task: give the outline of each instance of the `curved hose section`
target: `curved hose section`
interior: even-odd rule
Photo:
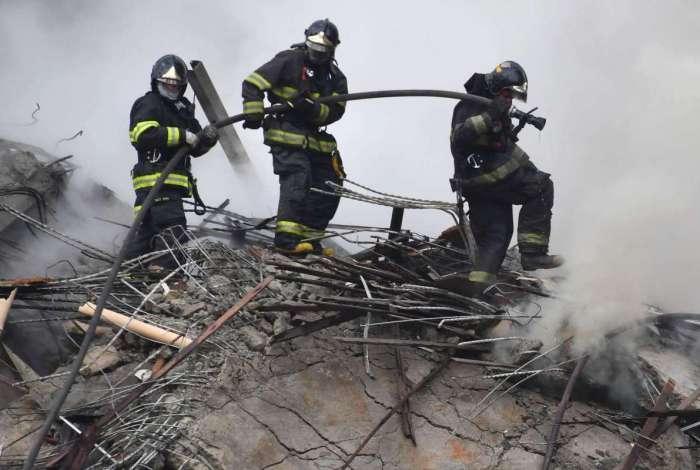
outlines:
[[[92,341],[104,307],[125,257],[140,225],[162,187],[166,178],[191,149],[187,144],[177,151],[168,163],[148,195],[130,228],[116,257],[96,304],[95,312],[91,319],[80,348],[62,388],[53,401],[42,426],[23,465],[23,470],[31,470],[48,433],[66,399],[75,380],[88,349]],[[421,89],[410,89],[408,90],[391,90],[362,92],[318,98],[319,102],[323,103],[397,97],[433,97],[472,101],[476,103],[487,104],[492,100],[468,94],[449,91]],[[246,115],[241,113],[213,123],[215,127],[219,128],[245,120]],[[291,106],[284,104],[277,104],[264,109],[265,114],[287,111]],[[97,437],[83,433],[75,444],[93,440]]]

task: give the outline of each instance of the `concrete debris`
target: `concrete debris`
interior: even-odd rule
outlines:
[[[226,210],[222,204],[202,225],[221,223],[222,242],[188,233],[191,242],[124,263],[102,319],[114,326],[100,326],[77,379],[41,451],[38,464],[67,464],[82,449],[87,455],[86,469],[340,469],[345,464],[364,469],[532,469],[544,466],[548,437],[557,436],[549,452],[555,469],[615,469],[625,461],[634,442],[638,469],[696,469],[700,426],[682,432],[679,428],[694,424],[691,415],[657,419],[655,429],[643,424],[669,378],[677,383],[665,401],[671,409],[697,408],[700,373],[692,362],[700,334],[696,317],[658,313],[632,326],[636,349],[622,347],[630,341],[623,329],[608,336],[601,350],[576,351],[565,336],[544,344],[531,336],[531,326],[548,314],[545,308],[527,309],[556,290],[556,283],[521,273],[517,253],[511,251],[496,288],[478,299],[465,294],[462,281],[471,267],[470,254],[455,227],[436,240],[404,231],[352,256],[291,259],[271,251],[272,230],[254,227],[260,222]],[[62,384],[78,342],[85,333],[85,315],[101,291],[109,265],[78,252],[66,260],[77,269],[27,282],[28,277],[44,273],[44,264],[17,280],[1,266],[0,299],[17,290],[0,352],[0,461],[0,468],[17,468],[30,447],[33,434]],[[26,186],[44,181],[47,207],[55,203],[50,173],[68,166],[58,164],[43,171],[24,150],[8,150],[10,143],[0,141],[0,150],[15,159],[7,172],[18,173]],[[165,254],[188,262],[185,270],[149,273],[146,267],[153,256]],[[20,243],[27,231],[7,213],[0,213],[7,231]],[[187,340],[178,349],[146,339],[154,331]],[[577,381],[569,381],[575,363],[588,361]],[[224,322],[217,321],[243,299],[247,302]],[[39,205],[37,199],[21,194],[11,201]],[[251,293],[265,279],[267,287]]]

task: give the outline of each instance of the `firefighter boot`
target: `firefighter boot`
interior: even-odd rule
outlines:
[[[286,246],[276,245],[275,248],[278,252],[288,255],[295,256],[304,256],[308,254],[313,252],[314,248],[312,244],[307,242],[301,242],[294,245],[288,245]]]
[[[524,271],[533,271],[539,269],[551,269],[556,268],[564,264],[564,258],[558,255],[554,255],[531,253],[521,253],[521,263]]]
[[[335,249],[330,247],[325,247],[319,242],[312,242],[313,248],[313,254],[326,257],[331,257],[335,255]]]

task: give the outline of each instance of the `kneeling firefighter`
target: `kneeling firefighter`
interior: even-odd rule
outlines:
[[[525,121],[514,127],[510,116],[513,98],[526,102],[528,82],[524,69],[515,62],[507,61],[500,64],[489,74],[476,73],[464,84],[468,93],[491,99],[490,105],[482,105],[463,100],[456,105],[452,117],[451,146],[455,167],[454,189],[461,191],[469,205],[471,227],[477,243],[478,253],[474,270],[469,273],[470,288],[476,293],[481,292],[496,280],[496,275],[506,254],[513,232],[512,205],[522,205],[518,223],[518,242],[523,269],[528,270],[555,268],[563,264],[563,257],[548,254],[553,201],[553,184],[548,173],[540,171],[529,159],[528,155],[517,145],[517,133],[523,128]]]
[[[294,255],[313,253],[331,255],[333,250],[323,248],[318,240],[302,241],[323,236],[328,224],[335,214],[339,203],[339,197],[313,192],[311,188],[327,189],[326,180],[340,185],[345,176],[335,138],[325,131],[325,127],[339,120],[345,112],[345,102],[325,104],[316,101],[320,97],[347,93],[347,81],[334,59],[334,52],[340,41],[337,27],[327,19],[313,22],[305,31],[305,41],[279,53],[271,60],[251,73],[242,83],[243,108],[246,118],[243,127],[253,129],[264,127],[264,144],[269,145],[273,160],[273,171],[279,176],[280,190],[275,240],[275,246],[279,251]],[[265,93],[271,103],[288,103],[291,107],[289,112],[263,117]]]
[[[187,87],[187,68],[185,62],[177,55],[165,55],[156,61],[151,71],[151,90],[134,102],[130,115],[130,141],[137,151],[138,161],[132,171],[133,186],[136,193],[135,212],[141,211],[143,203],[164,167],[182,145],[190,145],[193,158],[201,156],[210,150],[219,139],[214,126],[206,126],[201,139],[196,136],[202,129],[194,114],[194,105],[183,96]],[[144,219],[129,253],[133,257],[164,248],[160,234],[167,229],[176,237],[181,237],[186,227],[186,220],[182,198],[196,195],[195,182],[190,172],[191,162],[188,154],[167,177],[164,185]]]

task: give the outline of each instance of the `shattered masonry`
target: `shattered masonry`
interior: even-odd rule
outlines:
[[[556,411],[576,363],[583,357],[565,333],[547,345],[530,338],[527,329],[548,314],[542,300],[553,293],[546,281],[521,274],[514,251],[488,302],[467,297],[460,289],[470,257],[458,232],[452,228],[436,240],[405,230],[386,240],[386,229],[335,225],[334,232],[346,238],[360,230],[376,232],[377,240],[353,257],[290,259],[270,252],[272,222],[244,217],[222,209],[202,227],[193,227],[188,244],[171,244],[164,254],[180,261],[179,269],[155,276],[144,268],[150,256],[124,263],[107,309],[192,341],[269,275],[275,279],[171,371],[158,375],[179,350],[131,333],[134,325],[103,322],[53,431],[42,447],[40,463],[64,462],[78,449],[76,428],[83,434],[139,390],[140,394],[99,429],[86,468],[223,469],[340,469],[372,431],[376,432],[349,465],[357,469],[536,469],[544,466]],[[19,468],[30,444],[83,336],[88,317],[78,309],[96,298],[106,277],[112,246],[99,246],[57,229],[62,193],[71,186],[69,162],[54,164],[3,140],[0,151],[15,162],[0,169],[4,194],[0,201],[31,220],[7,211],[0,212],[0,254],[4,262],[32,254],[26,247],[35,238],[69,245],[73,258],[47,272],[44,265],[23,277],[0,281],[0,298],[18,289],[5,323],[0,359],[0,468]],[[615,469],[637,453],[636,469],[693,469],[698,458],[698,412],[693,413],[700,388],[700,374],[692,359],[699,332],[696,317],[649,312],[648,321],[611,332],[605,346],[588,352],[581,376],[573,381],[555,442],[550,447],[551,469]],[[338,188],[347,197],[393,206],[450,209],[438,203]],[[442,361],[447,363],[379,428],[380,421]],[[669,409],[690,409],[665,430]],[[659,419],[647,418],[651,409],[661,410]],[[625,347],[634,336],[638,349]]]

